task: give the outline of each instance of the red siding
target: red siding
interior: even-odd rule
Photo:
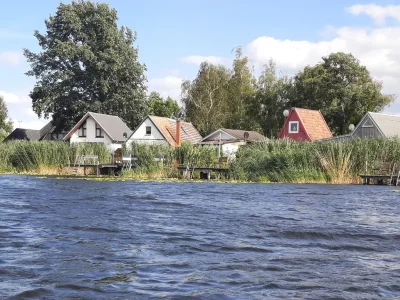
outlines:
[[[289,115],[286,119],[284,126],[281,130],[279,137],[280,139],[285,138],[289,138],[296,141],[309,141],[311,140],[306,131],[296,110],[291,110]],[[289,133],[289,122],[292,121],[298,121],[299,123],[299,132],[297,133]]]

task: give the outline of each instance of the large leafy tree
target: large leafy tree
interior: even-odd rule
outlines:
[[[332,131],[336,134],[343,134],[348,132],[348,125],[358,123],[364,114],[369,111],[377,112],[381,111],[394,100],[394,96],[382,93],[382,83],[373,79],[366,67],[360,64],[359,60],[351,54],[339,52],[322,58],[322,62],[312,67],[308,66],[294,77],[294,93],[291,100],[291,106],[294,106],[313,109],[318,109],[322,111]]]
[[[255,81],[256,81],[249,68],[249,63],[248,58],[243,56],[241,47],[236,47],[236,57],[233,62],[232,71],[233,71],[227,87],[229,97],[227,105],[229,118],[227,118],[225,126],[232,129],[252,129],[254,126],[253,118],[246,118],[250,115],[247,113],[248,101],[251,101],[251,95],[253,95],[255,88]]]
[[[13,128],[13,124],[11,120],[9,119],[7,106],[6,105],[2,97],[0,95],[0,142],[4,140],[5,136],[6,138],[12,130]]]
[[[231,76],[230,70],[223,66],[219,65],[214,65],[204,61],[200,66],[200,68],[196,78],[192,81],[188,80],[182,83],[182,101],[184,105],[186,118],[189,121],[191,121],[201,134],[205,135],[225,125],[229,114],[227,114],[228,108],[228,87]]]
[[[265,66],[258,79],[255,92],[251,95],[251,99],[247,103],[247,107],[248,119],[254,120],[265,135],[272,138],[277,136],[284,122],[283,111],[287,108],[291,94],[291,79],[286,76],[278,76],[275,62],[271,59],[268,64]]]
[[[96,3],[88,1],[74,1],[70,4],[59,4],[56,14],[45,21],[46,33],[42,34],[35,30],[34,35],[43,51],[38,53],[34,53],[25,48],[24,54],[32,65],[27,75],[36,77],[37,81],[33,90],[30,94],[33,104],[33,108],[39,117],[48,117],[52,114],[54,124],[60,129],[68,129],[83,115],[88,111],[118,115],[126,121],[131,128],[135,127],[147,113],[148,106],[145,95],[145,66],[138,61],[138,49],[133,46],[137,36],[131,29],[124,27],[118,28],[117,21],[117,11],[104,3]]]
[[[180,108],[177,102],[170,97],[167,97],[167,99],[163,99],[158,92],[151,92],[149,96],[149,114],[157,116],[172,118],[176,118],[179,117],[181,109]]]

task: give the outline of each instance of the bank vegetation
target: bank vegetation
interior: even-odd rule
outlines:
[[[122,176],[131,179],[154,179],[181,178],[183,173],[178,171],[178,166],[197,167],[222,167],[229,168],[229,177],[222,179],[245,182],[317,183],[360,183],[359,175],[370,172],[376,162],[382,161],[400,164],[400,138],[375,138],[373,139],[356,139],[340,142],[296,142],[288,140],[270,140],[241,147],[236,155],[236,159],[230,161],[223,166],[219,165],[218,150],[211,146],[196,146],[186,143],[178,148],[160,145],[133,144],[129,149],[123,148],[124,154],[130,154],[135,157],[134,166],[131,171],[123,171]],[[39,174],[47,175],[68,174],[67,164],[73,164],[77,155],[97,155],[100,163],[111,163],[112,156],[105,145],[92,143],[72,144],[61,142],[38,142],[16,141],[0,144],[0,173]],[[194,172],[194,179],[199,178],[200,174]]]

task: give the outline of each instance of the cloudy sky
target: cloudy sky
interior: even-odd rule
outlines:
[[[386,109],[387,113],[400,114],[400,21],[400,0],[392,1],[381,0],[374,3],[368,1],[338,0],[282,0],[278,1],[256,0],[204,0],[200,1],[176,0],[153,0],[139,1],[111,0],[106,2],[119,11],[119,23],[137,31],[138,37],[136,44],[139,48],[140,60],[148,66],[147,74],[149,91],[154,90],[179,100],[181,80],[194,78],[199,64],[204,60],[230,65],[235,47],[242,46],[246,54],[256,68],[263,65],[272,57],[277,63],[278,67],[288,74],[292,74],[306,65],[319,62],[321,57],[337,51],[351,52],[368,68],[373,76],[384,83],[384,92],[397,94],[399,99],[390,107]],[[27,48],[33,51],[40,50],[33,35],[34,29],[44,32],[44,19],[55,12],[59,2],[55,0],[30,1],[26,0],[0,1],[0,93],[6,101],[10,115],[16,127],[39,128],[47,121],[38,118],[31,109],[31,101],[28,95],[35,83],[34,78],[30,78],[23,74],[30,68],[22,55],[22,49]]]

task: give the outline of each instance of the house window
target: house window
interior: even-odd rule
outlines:
[[[372,121],[368,119],[363,123],[362,127],[374,127],[372,122],[370,122]]]
[[[79,130],[79,137],[86,137],[86,120],[81,126]]]
[[[146,135],[151,135],[151,126],[146,126]]]
[[[96,123],[96,138],[104,138],[103,132],[100,126]]]
[[[299,122],[297,121],[290,121],[289,124],[289,133],[299,133]]]

